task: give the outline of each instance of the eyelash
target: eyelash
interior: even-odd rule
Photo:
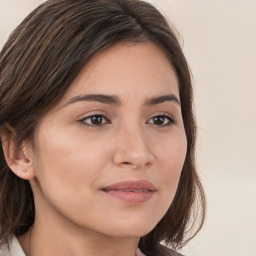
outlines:
[[[108,118],[101,114],[95,114],[83,118],[79,120],[78,121],[83,125],[89,127],[94,127],[99,128],[107,124],[111,124],[111,122]],[[172,116],[165,114],[162,114],[151,117],[146,123],[148,124],[157,126],[159,128],[170,126],[177,123],[176,122],[175,120]],[[165,123],[167,119],[167,123],[162,124],[158,124],[150,123],[149,120],[153,120],[158,118],[161,118]],[[105,120],[103,124],[102,122],[99,124],[93,124],[92,122],[92,118],[98,118],[99,122],[100,120],[104,120]],[[89,124],[85,122],[89,120],[91,120],[90,123],[91,124]],[[101,119],[99,120],[99,117]]]
[[[176,124],[176,123],[175,119],[171,116],[166,114],[159,114],[161,115],[157,115],[150,118],[149,120],[160,118],[163,120],[164,118],[164,123],[167,119],[167,123],[162,124],[158,125],[157,125],[153,123],[149,123],[148,121],[146,122],[152,125],[156,125],[159,129],[160,128],[171,126],[174,124]]]
[[[111,122],[110,120],[103,115],[101,114],[93,114],[95,115],[91,115],[83,118],[79,120],[80,123],[85,126],[90,127],[95,127],[99,128],[106,124],[110,124]],[[105,121],[105,123],[97,124],[99,125],[95,124],[94,123],[93,125],[91,121],[91,124],[90,124],[86,123],[87,120],[91,120],[92,121],[92,118],[96,118],[94,117],[104,119]]]

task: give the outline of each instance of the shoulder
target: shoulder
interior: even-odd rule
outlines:
[[[10,252],[7,245],[4,245],[0,246],[0,256],[11,256]]]
[[[164,256],[185,256],[163,245],[159,244],[157,245],[158,249],[159,255]],[[139,247],[136,255],[139,256],[147,256],[146,254],[142,253],[142,252]],[[152,253],[148,253],[151,255],[152,255]]]
[[[181,254],[176,252],[173,250],[163,245],[159,245],[159,247],[164,256],[185,256]]]
[[[2,245],[0,248],[0,256],[25,256],[25,255],[19,243],[19,242],[15,236],[14,236],[12,240],[10,241],[9,246],[7,245]]]

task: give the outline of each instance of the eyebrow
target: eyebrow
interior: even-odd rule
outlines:
[[[106,104],[115,105],[121,105],[121,103],[118,97],[110,95],[96,94],[90,94],[86,95],[79,95],[72,98],[68,100],[68,101],[65,105],[65,106],[73,103],[84,101],[93,101],[102,103]]]
[[[159,104],[163,103],[167,101],[171,101],[172,103],[172,101],[178,104],[178,105],[182,105],[181,104],[177,97],[173,94],[166,94],[168,95],[164,95],[156,97],[150,98],[151,99],[147,100],[146,105],[150,105],[150,106]]]
[[[68,101],[64,106],[79,102],[88,101],[99,102],[105,104],[120,106],[121,105],[121,101],[120,100],[117,96],[101,94],[89,94],[85,95],[79,95],[72,98],[68,100]],[[163,103],[167,101],[169,101],[177,103],[179,105],[181,105],[180,102],[177,97],[173,94],[166,94],[168,95],[163,95],[151,98],[146,101],[145,105],[151,106]]]

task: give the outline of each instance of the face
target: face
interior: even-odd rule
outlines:
[[[118,44],[94,57],[81,72],[60,102],[41,119],[35,134],[36,149],[33,165],[35,176],[32,186],[35,196],[35,202],[41,213],[49,219],[61,219],[70,225],[103,235],[128,237],[140,237],[151,231],[164,215],[172,202],[177,188],[186,153],[186,140],[180,106],[178,84],[174,70],[162,51],[151,42],[135,44]]]

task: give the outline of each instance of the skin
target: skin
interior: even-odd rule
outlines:
[[[134,256],[140,237],[151,231],[167,211],[175,195],[186,153],[187,143],[182,119],[177,78],[170,63],[162,51],[153,43],[145,42],[137,44],[118,44],[95,56],[81,72],[60,102],[41,119],[35,133],[35,147],[27,145],[12,169],[20,176],[30,180],[35,199],[36,211],[35,223],[29,232],[18,238],[27,256],[64,255],[115,255]],[[148,180],[156,187],[156,191],[150,199],[142,203],[128,203],[104,193],[101,188],[126,180]],[[93,100],[77,100],[79,97],[92,94],[114,96],[118,103],[104,103]],[[153,98],[169,95],[175,95],[160,102],[152,102]],[[92,115],[97,115],[98,124],[93,123]],[[22,171],[25,167],[19,163],[26,164],[26,172]]]

